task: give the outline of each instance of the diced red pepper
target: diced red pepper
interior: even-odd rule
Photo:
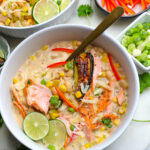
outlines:
[[[117,73],[117,69],[116,69],[110,54],[108,54],[108,57],[110,65],[115,76],[117,80],[121,80],[121,78],[118,72]]]
[[[52,51],[58,51],[70,53],[73,53],[75,51],[73,49],[61,48],[54,48],[56,49],[52,49]]]
[[[62,66],[68,63],[69,62],[65,61],[63,62],[59,62],[52,64],[46,67],[49,68],[53,68]]]

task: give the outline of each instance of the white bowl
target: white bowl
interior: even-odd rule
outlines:
[[[126,28],[118,35],[117,39],[120,43],[121,42],[123,35],[131,28],[136,26],[139,22],[142,23],[146,22],[150,22],[150,13],[144,12],[146,13],[144,13],[140,16],[134,21]],[[140,70],[138,71],[143,72],[149,72],[150,70],[150,66],[148,67],[146,67],[141,63],[133,56],[131,54],[131,56],[135,63],[139,68]]]
[[[0,25],[0,30],[1,32],[10,36],[16,37],[19,38],[25,38],[37,31],[44,28],[55,25],[61,24],[68,20],[71,16],[75,9],[79,0],[72,0],[68,7],[65,9],[60,13],[56,16],[49,20],[43,23],[37,24],[32,26],[26,27],[13,27]]]
[[[0,38],[0,49],[2,47],[4,50],[6,57],[5,59],[7,60],[7,59],[10,54],[10,47],[6,39],[4,39],[1,35]],[[0,67],[0,71],[1,71],[3,67],[4,66]]]
[[[24,63],[27,58],[39,49],[46,44],[53,44],[54,42],[66,40],[83,40],[87,35],[93,31],[93,29],[85,26],[77,25],[60,25],[58,26],[52,27],[44,29],[32,35],[26,39],[20,44],[16,48],[11,55],[5,64],[1,74],[0,83],[0,107],[1,113],[6,125],[12,134],[22,143],[28,147],[33,150],[47,150],[47,149],[31,140],[25,135],[23,131],[18,125],[14,117],[12,109],[12,102],[10,92],[10,87],[12,83],[13,78],[20,67]],[[125,130],[129,124],[134,114],[137,105],[139,93],[139,83],[137,71],[135,66],[131,58],[121,44],[117,41],[112,38],[104,33],[93,42],[92,44],[102,47],[119,61],[125,72],[129,83],[129,104],[128,109],[120,125],[112,135],[102,143],[90,149],[93,150],[98,150],[102,149],[106,147],[116,140]]]

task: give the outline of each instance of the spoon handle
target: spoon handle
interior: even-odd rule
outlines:
[[[123,7],[119,6],[120,7],[116,7],[102,22],[103,23],[100,23],[94,31],[90,34],[88,36],[82,43],[74,52],[74,54],[73,52],[71,56],[70,54],[70,57],[68,57],[67,61],[69,61],[76,57],[77,56],[84,51],[85,47],[89,44],[94,40],[102,33],[110,26],[116,21],[123,15],[124,11]]]

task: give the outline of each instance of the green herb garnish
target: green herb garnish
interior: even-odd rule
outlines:
[[[59,97],[57,96],[52,96],[50,100],[51,105],[56,106],[58,105],[59,101]]]
[[[78,16],[81,17],[86,16],[88,19],[90,26],[91,24],[91,22],[89,17],[93,12],[93,10],[91,6],[89,5],[80,5],[78,9]]]
[[[101,122],[105,124],[108,128],[112,128],[111,121],[111,119],[109,118],[102,118]]]
[[[73,68],[73,64],[70,60],[65,66],[66,69],[68,70]]]
[[[72,112],[73,114],[75,111],[72,107],[68,107],[68,111]]]
[[[30,85],[31,83],[30,79],[29,81],[28,79],[27,84]]]
[[[144,73],[140,75],[139,74],[140,86],[140,92],[141,94],[144,90],[145,89],[149,87],[150,87],[150,74],[148,73]]]

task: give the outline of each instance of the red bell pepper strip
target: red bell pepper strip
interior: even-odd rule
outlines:
[[[76,111],[78,111],[78,108],[71,103],[60,90],[56,87],[55,88],[56,90],[61,99],[70,107],[71,107]]]
[[[52,51],[58,51],[70,53],[73,53],[75,51],[73,49],[61,48],[54,48],[56,49],[52,49]]]
[[[108,54],[108,57],[110,65],[115,76],[118,81],[122,79],[121,78],[118,72],[117,73],[117,68],[116,70],[115,66],[113,62],[110,54]]]
[[[66,148],[68,144],[68,140],[69,140],[68,136],[67,136],[64,146],[64,148]]]
[[[102,0],[102,7],[104,7],[106,2],[106,0]]]
[[[77,135],[78,134],[73,133],[71,138],[70,139],[69,144],[72,142]]]
[[[65,61],[63,62],[59,62],[52,64],[46,67],[49,68],[53,68],[62,66],[68,63],[69,62]]]

